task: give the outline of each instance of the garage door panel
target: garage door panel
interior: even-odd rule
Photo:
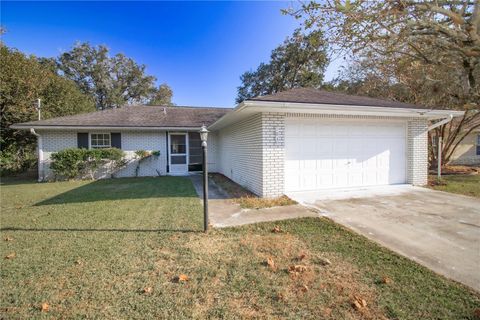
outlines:
[[[405,126],[401,123],[376,124],[350,121],[342,121],[334,122],[325,120],[305,119],[288,119],[286,123],[286,133],[285,146],[286,150],[285,169],[285,181],[286,191],[296,191],[361,186],[382,185],[405,182]]]

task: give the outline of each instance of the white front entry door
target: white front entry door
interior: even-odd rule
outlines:
[[[405,123],[382,121],[373,122],[359,121],[342,121],[315,119],[287,119],[285,130],[285,192],[323,189],[396,184],[406,183],[406,133]]]
[[[188,174],[188,141],[186,133],[169,133],[169,173],[173,175],[183,175]]]

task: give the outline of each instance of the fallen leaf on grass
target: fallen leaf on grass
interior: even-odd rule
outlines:
[[[296,274],[301,273],[307,270],[307,267],[302,265],[293,265],[289,267],[288,270],[289,273]]]
[[[184,282],[189,281],[189,277],[188,276],[184,274],[180,274],[180,275],[174,278],[175,282]]]
[[[12,259],[16,257],[16,255],[13,251],[13,253],[11,253],[6,256],[5,255],[5,259]]]
[[[271,232],[274,233],[279,233],[283,232],[281,228],[279,227],[281,226],[276,225],[272,230]]]
[[[387,285],[392,283],[393,281],[388,277],[386,276],[382,278],[382,282],[383,284],[387,284]]]
[[[356,296],[354,296],[353,303],[354,308],[360,311],[361,311],[367,307],[366,299],[365,301],[363,298]]]
[[[310,290],[309,289],[307,285],[303,285],[300,289],[302,292],[306,292]]]
[[[147,287],[143,289],[143,292],[146,294],[151,294],[153,292],[153,288],[151,287]]]
[[[49,304],[45,302],[45,304],[44,302],[41,306],[41,311],[44,312],[48,312],[49,310]]]
[[[13,238],[9,236],[7,236],[4,238],[5,239],[3,240],[8,242],[9,241],[13,241]]]
[[[269,259],[268,257],[266,263],[271,270],[275,271],[277,269],[274,261],[270,256]]]

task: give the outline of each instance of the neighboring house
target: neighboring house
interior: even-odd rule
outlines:
[[[480,127],[472,130],[458,145],[450,158],[449,164],[458,165],[480,165]],[[474,126],[480,125],[480,118],[478,118],[476,122],[473,122],[463,128],[463,131],[466,132]]]
[[[208,143],[210,171],[221,173],[260,196],[273,197],[289,192],[337,188],[398,184],[426,185],[427,181],[427,134],[429,121],[464,115],[461,111],[433,110],[415,105],[309,89],[299,88],[276,94],[246,100],[233,109],[182,107],[134,106],[18,124],[11,127],[18,129],[33,129],[39,136],[39,175],[42,180],[52,176],[49,168],[50,154],[66,148],[77,147],[93,148],[110,146],[121,148],[131,157],[136,150],[160,151],[160,156],[139,172],[141,176],[170,175],[185,175],[190,172],[200,170],[201,157],[198,130],[203,123],[210,129]],[[134,170],[126,168],[115,176],[134,176]]]

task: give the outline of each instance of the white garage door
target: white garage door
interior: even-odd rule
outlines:
[[[405,183],[406,177],[405,123],[389,122],[339,121],[315,119],[287,119],[285,131],[285,187],[286,191],[297,191],[364,186],[383,185]]]

